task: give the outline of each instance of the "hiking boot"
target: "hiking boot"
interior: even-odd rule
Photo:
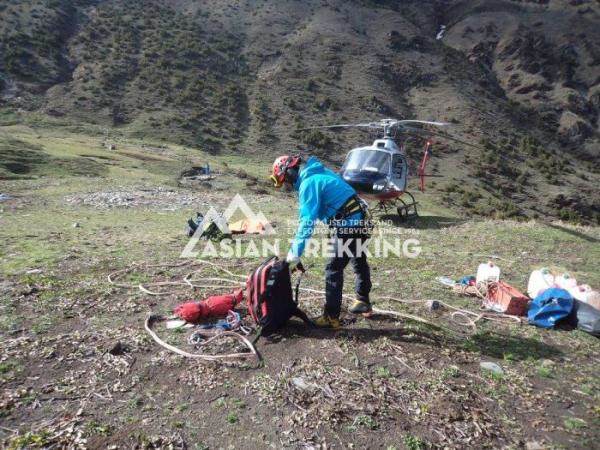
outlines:
[[[341,328],[341,324],[339,319],[338,318],[334,318],[326,315],[322,315],[313,321],[315,325],[316,326],[320,328],[328,328],[337,329]]]
[[[353,302],[348,311],[354,314],[367,314],[372,312],[372,307],[370,303],[368,302],[362,301],[357,299]]]

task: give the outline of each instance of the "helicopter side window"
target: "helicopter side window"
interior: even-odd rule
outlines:
[[[408,179],[408,168],[406,160],[404,156],[399,154],[394,154],[393,157],[391,178],[390,182],[394,185],[397,190],[402,191],[406,190],[406,187]]]
[[[406,162],[405,158],[401,155],[393,155],[392,171],[394,178],[400,178],[404,175],[404,171],[406,166]]]

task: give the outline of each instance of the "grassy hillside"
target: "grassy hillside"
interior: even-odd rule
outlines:
[[[443,205],[463,214],[493,217],[557,217],[575,222],[597,223],[599,219],[598,126],[598,5],[591,1],[516,2],[512,1],[395,2],[387,1],[224,1],[217,4],[187,0],[124,2],[112,0],[28,0],[3,6],[0,11],[0,35],[3,123],[32,123],[112,135],[173,142],[213,153],[272,156],[291,149],[314,153],[333,162],[340,162],[347,150],[375,137],[364,132],[296,132],[305,125],[368,120],[391,116],[446,120],[451,123],[450,133],[474,144],[476,148],[439,138],[435,140],[433,172],[443,177],[431,185]],[[408,152],[416,161],[420,155],[421,141],[407,140]],[[434,39],[442,23],[448,27],[443,40]]]

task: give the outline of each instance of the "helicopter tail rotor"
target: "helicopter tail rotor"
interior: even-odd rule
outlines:
[[[425,190],[425,180],[426,172],[425,172],[427,164],[432,154],[432,142],[427,139],[424,152],[421,162],[417,170],[417,174],[420,179],[419,191],[424,192]]]

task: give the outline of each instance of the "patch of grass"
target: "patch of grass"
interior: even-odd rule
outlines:
[[[489,397],[497,399],[509,393],[513,386],[511,383],[512,379],[505,373],[496,373],[491,370],[482,368],[480,371],[482,376],[487,381],[474,385],[475,388]]]
[[[189,409],[189,405],[187,404],[180,404],[175,407],[175,411],[178,413],[184,412],[185,411]]]
[[[378,367],[375,372],[375,373],[378,378],[387,379],[391,378],[392,375],[390,369],[386,367]]]
[[[499,416],[499,418],[502,422],[503,423],[509,426],[515,426],[517,423],[517,421],[509,416],[505,414],[503,414]]]
[[[95,177],[107,175],[108,168],[103,164],[88,158],[79,157],[59,158],[53,157],[47,154],[41,145],[32,144],[18,139],[0,137],[0,179],[15,179],[42,176],[50,176],[54,177],[73,176]]]
[[[237,412],[233,411],[227,414],[226,419],[228,423],[233,424],[237,423],[239,420],[239,416]]]
[[[39,334],[43,334],[50,330],[55,324],[54,320],[39,320],[31,326],[31,329],[34,333]]]
[[[218,408],[222,408],[226,406],[226,402],[224,398],[220,398],[212,402],[212,406]]]
[[[144,400],[142,396],[136,395],[131,398],[128,402],[128,406],[132,409],[136,409],[141,408],[144,404]]]
[[[233,398],[232,401],[232,406],[238,409],[243,409],[247,407],[246,403],[242,400],[238,398]]]
[[[49,437],[49,433],[45,432],[28,432],[21,436],[18,436],[9,440],[7,450],[19,450],[29,448],[41,448],[45,446]]]
[[[543,366],[539,366],[536,370],[537,375],[544,378],[552,378],[553,376],[553,372],[551,368]]]
[[[409,433],[402,435],[402,441],[405,446],[408,450],[426,450],[432,448],[431,444],[425,440],[414,435]]]
[[[359,415],[355,417],[355,418],[352,424],[348,428],[349,431],[354,432],[358,430],[358,427],[364,427],[370,430],[375,430],[379,428],[379,424],[377,422],[372,416],[368,415]]]
[[[582,392],[588,395],[592,395],[595,391],[596,390],[596,386],[592,383],[584,383],[580,385],[578,389]]]
[[[515,360],[515,355],[509,352],[505,352],[502,357],[504,361],[509,362],[514,362]]]
[[[168,330],[172,333],[179,334],[185,334],[190,330],[182,326],[181,327],[170,329],[172,330]]]
[[[569,418],[564,418],[563,423],[566,429],[571,431],[580,429],[585,428],[588,426],[587,422],[582,419],[578,418],[574,418],[568,417]]]
[[[13,362],[7,361],[3,362],[0,362],[0,375],[4,375],[9,373],[17,369],[17,364]]]
[[[500,382],[504,379],[504,374],[495,372],[493,370],[485,369],[481,369],[483,376],[492,380]]]
[[[111,435],[113,431],[113,427],[111,425],[107,424],[103,424],[99,422],[94,420],[94,421],[89,422],[87,427],[90,431],[91,433],[96,434],[103,436],[109,436]]]
[[[51,276],[31,274],[27,274],[22,276],[20,280],[21,283],[27,285],[33,285],[42,286],[45,288],[55,288],[60,286],[61,282],[57,277]]]
[[[444,368],[441,373],[441,378],[443,379],[454,378],[458,378],[460,375],[460,370],[458,367],[454,366],[449,366],[451,367]]]

